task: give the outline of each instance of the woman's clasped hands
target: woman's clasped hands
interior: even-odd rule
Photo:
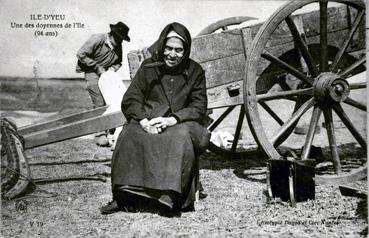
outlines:
[[[173,117],[157,117],[150,120],[149,120],[146,118],[141,120],[140,123],[140,124],[144,130],[148,133],[153,134],[159,134],[163,132],[167,127],[174,126],[176,123],[177,125],[177,119]]]

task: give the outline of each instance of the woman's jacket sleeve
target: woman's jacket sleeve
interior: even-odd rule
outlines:
[[[144,102],[145,98],[146,84],[144,75],[144,71],[141,66],[132,80],[130,85],[125,93],[121,104],[121,108],[124,115],[128,121],[134,120],[139,121],[143,119],[148,117],[144,109]]]

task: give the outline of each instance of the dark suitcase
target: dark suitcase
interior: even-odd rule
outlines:
[[[283,201],[290,201],[293,207],[296,205],[296,202],[300,202],[315,199],[315,159],[297,160],[292,158],[292,159],[271,160],[268,162],[267,181],[267,185],[268,193],[270,198],[279,197]]]

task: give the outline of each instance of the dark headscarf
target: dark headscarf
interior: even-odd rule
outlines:
[[[162,31],[160,35],[158,40],[151,46],[148,49],[152,56],[153,63],[152,66],[159,66],[161,70],[164,70],[174,72],[183,72],[183,70],[187,69],[189,65],[189,58],[191,47],[192,39],[191,41],[191,36],[187,28],[183,25],[176,22],[174,22],[167,25]],[[184,39],[183,43],[184,47],[184,53],[181,61],[178,66],[172,67],[167,67],[164,61],[164,48],[167,40],[167,36],[172,29],[174,31],[178,34]]]

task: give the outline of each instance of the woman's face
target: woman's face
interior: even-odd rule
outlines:
[[[178,65],[181,61],[183,57],[184,53],[184,48],[182,40],[179,39],[175,37],[174,37],[167,39],[164,49],[164,61],[168,67],[173,67]]]

